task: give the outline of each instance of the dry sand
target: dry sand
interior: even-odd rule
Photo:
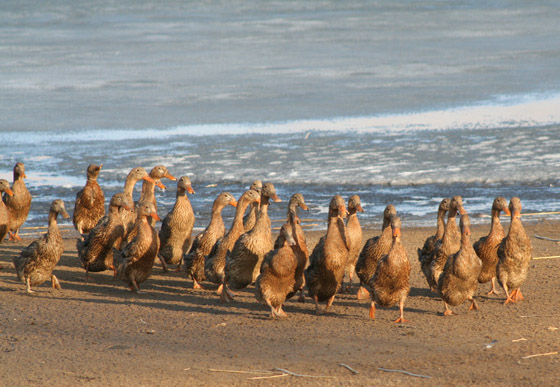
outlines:
[[[480,285],[478,292],[479,312],[469,312],[467,303],[455,308],[456,316],[443,317],[443,303],[428,290],[417,260],[416,250],[434,232],[434,228],[404,228],[402,237],[412,265],[411,292],[405,306],[405,317],[411,322],[403,324],[392,323],[398,316],[398,308],[378,309],[375,322],[368,319],[368,302],[358,302],[353,294],[338,295],[329,314],[316,317],[314,305],[308,298],[304,305],[290,299],[284,308],[290,317],[281,321],[269,319],[269,310],[255,300],[253,287],[239,291],[236,302],[220,304],[213,285],[207,285],[208,290],[194,291],[183,273],[163,273],[157,262],[152,276],[142,286],[145,294],[132,294],[108,272],[92,273],[93,281],[85,283],[83,270],[78,263],[74,239],[65,239],[65,251],[55,272],[62,286],[62,291],[53,290],[46,283],[36,288],[37,294],[27,295],[24,284],[18,282],[10,261],[29,241],[0,244],[0,263],[5,267],[0,272],[0,380],[2,385],[185,385],[192,382],[201,385],[443,385],[558,385],[560,381],[560,355],[524,357],[560,351],[560,277],[560,259],[541,259],[532,261],[527,281],[522,288],[525,302],[503,306],[504,296],[485,296],[490,284]],[[560,255],[560,246],[556,243],[533,238],[535,234],[559,239],[559,222],[543,221],[524,224],[533,244],[534,257]],[[313,378],[291,376],[271,377],[279,374],[274,368],[282,368],[296,373],[317,376]],[[473,227],[472,242],[487,233],[489,225]],[[313,247],[322,232],[308,232],[308,244]],[[423,378],[379,369],[397,369],[431,377]],[[379,230],[365,230],[364,239],[379,234]],[[343,367],[341,362],[360,372],[355,374]],[[239,373],[211,371],[218,370],[244,371]]]

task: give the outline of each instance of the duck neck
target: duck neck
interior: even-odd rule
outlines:
[[[500,217],[500,210],[498,209],[492,209],[491,214],[491,225],[490,234],[491,234],[502,232],[503,234],[503,227],[501,226]]]
[[[438,211],[437,224],[436,235],[436,239],[441,239],[443,236],[445,228],[445,216],[446,210],[440,210]]]
[[[112,216],[117,216],[119,215],[119,211],[121,207],[113,205],[110,205],[109,208],[109,215]]]
[[[386,229],[386,228],[390,226],[391,222],[390,218],[386,217],[385,216],[383,220],[382,231]]]
[[[470,238],[468,233],[463,231],[461,234],[461,249],[465,249],[471,247]]]
[[[58,213],[55,211],[51,210],[49,211],[48,222],[48,227],[49,229],[53,228],[57,228],[58,224],[57,223],[57,219]]]
[[[149,201],[154,201],[155,195],[155,182],[150,182],[146,180],[144,180],[142,186],[141,196],[140,197],[140,201],[151,200]]]
[[[241,200],[238,204],[232,225],[231,229],[235,229],[240,227],[242,230],[243,226],[243,217],[246,210],[249,204],[247,200]]]
[[[132,199],[133,195],[133,190],[135,185],[139,180],[136,179],[130,176],[128,176],[125,182],[124,188],[124,192],[125,194],[128,198]]]

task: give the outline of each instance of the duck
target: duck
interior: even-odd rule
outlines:
[[[209,255],[213,247],[219,239],[223,237],[225,233],[225,227],[222,216],[222,210],[229,205],[237,207],[238,203],[230,192],[221,192],[213,203],[211,217],[210,221],[207,227],[195,238],[189,251],[183,258],[186,274],[193,280],[193,289],[202,289],[201,282],[205,280],[204,266],[205,260],[205,256]]]
[[[369,315],[370,319],[375,320],[376,304],[385,307],[391,307],[399,303],[400,317],[392,322],[397,323],[403,323],[408,322],[403,316],[404,305],[410,290],[410,275],[411,269],[410,264],[406,250],[401,242],[401,219],[394,215],[391,219],[392,241],[391,247],[387,255],[383,256],[379,261],[374,274],[368,284],[372,290],[372,300],[370,306]]]
[[[448,214],[448,219],[445,228],[444,234],[442,238],[441,243],[437,243],[431,258],[430,275],[430,280],[429,282],[430,288],[433,292],[437,292],[437,286],[439,277],[442,273],[448,257],[456,253],[459,249],[461,245],[461,234],[457,226],[456,220],[457,212],[461,215],[466,214],[461,196],[457,195],[451,198],[450,207]]]
[[[153,204],[157,213],[157,204],[155,196],[155,188],[156,184],[160,189],[165,190],[166,186],[161,182],[161,179],[166,178],[172,181],[178,180],[172,175],[171,175],[166,167],[162,165],[158,165],[153,167],[149,174],[153,181],[147,180],[142,181],[142,189],[140,199],[140,201],[149,201]],[[152,226],[154,226],[155,222],[151,217]]]
[[[113,261],[113,248],[119,248],[124,235],[124,225],[122,221],[121,211],[131,211],[133,204],[129,202],[124,191],[113,195],[110,201],[108,214],[101,218],[95,226],[87,235],[84,240],[78,239],[76,245],[79,258],[86,272],[86,282],[89,278],[89,272],[98,272],[110,269],[116,274],[116,270]]]
[[[287,295],[294,289],[296,280],[295,274],[298,263],[298,259],[295,250],[297,242],[293,235],[294,232],[293,223],[295,219],[292,218],[290,222],[283,225],[280,230],[278,240],[279,247],[269,252],[264,258],[259,276],[257,277],[255,295],[259,302],[271,308],[271,318],[282,318],[287,316],[282,307]]]
[[[261,195],[256,190],[246,190],[241,196],[238,201],[234,218],[231,227],[225,236],[217,241],[209,254],[205,259],[205,275],[206,279],[219,285],[217,293],[221,295],[223,288],[225,274],[226,258],[227,253],[232,249],[236,241],[243,233],[243,217],[247,207],[256,202],[260,202]]]
[[[328,224],[327,233],[322,243],[317,243],[310,257],[310,262],[309,266],[305,271],[305,277],[308,294],[315,302],[317,314],[322,314],[328,311],[334,300],[336,294],[341,284],[344,274],[350,245],[344,220],[347,214],[346,206],[343,198],[339,195],[335,195],[331,200],[329,206]],[[324,310],[320,307],[319,302],[326,302]]]
[[[520,289],[528,274],[529,265],[532,258],[532,247],[531,242],[525,231],[521,221],[521,215],[522,205],[519,197],[511,197],[509,205],[509,209],[511,218],[510,225],[507,236],[502,240],[498,249],[497,279],[505,291],[506,297],[504,304],[513,303],[524,299]]]
[[[151,178],[143,167],[136,167],[131,170],[127,176],[124,186],[124,192],[128,203],[134,203],[133,194],[134,187],[136,183],[142,180],[154,183],[154,180]],[[125,234],[123,238],[123,243],[122,248],[127,242],[128,234],[134,229],[134,225],[136,221],[137,216],[134,209],[129,210],[131,211],[123,211],[121,214],[123,219],[123,223],[125,227]]]
[[[350,247],[347,264],[345,270],[345,277],[348,277],[348,283],[346,287],[342,286],[341,289],[342,292],[350,292],[350,288],[352,285],[353,278],[357,261],[362,248],[362,230],[359,219],[356,212],[364,212],[364,211],[361,205],[360,197],[357,195],[351,195],[348,200],[348,215],[346,225],[348,232]]]
[[[429,285],[431,284],[431,264],[433,256],[433,253],[437,244],[440,243],[443,237],[445,229],[445,216],[450,208],[451,198],[445,198],[441,200],[438,209],[436,233],[426,239],[422,249],[417,249],[418,257],[421,267],[421,269]]]
[[[438,280],[438,293],[445,305],[444,315],[447,316],[454,314],[448,306],[457,306],[461,304],[466,300],[472,302],[468,310],[478,310],[478,306],[473,297],[477,289],[478,283],[478,278],[482,264],[471,244],[470,239],[470,223],[468,215],[465,213],[460,215],[460,224],[461,234],[460,247],[458,251],[447,259],[443,271]]]
[[[137,233],[136,237],[121,250],[113,249],[113,254],[114,264],[117,270],[117,277],[128,285],[131,291],[138,293],[140,283],[144,282],[151,274],[152,268],[159,249],[159,238],[157,233],[148,220],[148,218],[152,218],[157,221],[160,219],[152,202],[148,201],[142,201],[137,204],[137,220],[136,225]]]
[[[249,212],[243,217],[244,232],[250,231],[254,226],[256,222],[258,212],[260,207],[260,203],[253,203],[250,207]],[[255,180],[252,184],[249,189],[254,190],[261,194],[262,189],[263,185],[261,180]]]
[[[8,232],[8,210],[6,205],[4,201],[0,200],[0,244],[3,242]],[[0,179],[0,195],[4,193],[9,196],[13,196],[13,192],[10,187],[10,185],[8,181],[4,179]]]
[[[392,244],[392,239],[391,218],[397,215],[397,211],[394,205],[390,204],[385,207],[383,214],[383,222],[381,235],[368,239],[361,251],[355,267],[356,272],[360,281],[360,287],[357,293],[357,299],[362,300],[370,298],[369,292],[366,288],[376,269],[378,261],[389,252]]]
[[[195,217],[194,212],[186,192],[193,195],[195,192],[191,185],[190,177],[183,176],[178,179],[175,205],[169,213],[165,216],[159,233],[160,243],[160,247],[159,254],[167,264],[178,265],[177,270],[179,272],[183,256],[189,249],[192,241],[191,236],[195,221]]]
[[[305,282],[304,271],[309,262],[309,253],[304,232],[299,219],[297,212],[298,207],[305,211],[309,210],[301,193],[296,193],[291,196],[288,206],[287,222],[291,222],[293,232],[293,236],[297,243],[297,247],[295,251],[298,262],[295,274],[295,282],[293,290],[285,297],[288,299],[292,298],[298,291],[299,293],[298,302],[305,302],[304,290]],[[281,248],[285,240],[279,235],[276,240],[274,245],[274,249]],[[297,219],[297,221],[292,221],[292,219]]]
[[[480,238],[473,246],[476,253],[482,262],[482,267],[477,281],[482,284],[491,281],[491,289],[486,295],[498,294],[495,284],[496,274],[496,269],[498,261],[498,249],[501,242],[505,236],[505,232],[500,222],[500,212],[503,211],[505,215],[510,216],[507,199],[503,197],[496,197],[493,202],[491,212],[491,227],[488,235]]]
[[[31,195],[26,186],[24,180],[26,178],[24,162],[17,162],[13,169],[13,183],[11,189],[14,195],[4,195],[3,200],[8,210],[8,228],[9,240],[21,240],[19,233],[19,229],[25,222],[28,216],[32,199]]]
[[[54,268],[58,263],[64,250],[64,246],[62,236],[58,226],[57,219],[59,214],[66,218],[70,218],[65,208],[64,202],[60,199],[56,199],[51,203],[48,216],[48,227],[47,231],[41,238],[34,241],[22,250],[19,256],[14,257],[13,261],[18,278],[26,284],[26,289],[27,293],[34,293],[31,287],[40,285],[50,279],[54,289],[62,289],[56,276],[52,273]]]
[[[238,238],[233,247],[226,257],[226,264],[224,272],[224,284],[223,289],[226,291],[221,293],[221,300],[226,302],[233,300],[234,295],[229,288],[242,289],[255,282],[259,274],[261,265],[265,255],[272,250],[274,245],[272,238],[271,222],[268,213],[269,201],[281,202],[281,199],[277,196],[275,186],[271,183],[265,183],[262,188],[260,202],[260,207],[254,227],[249,231],[243,234]]]
[[[105,200],[103,191],[97,181],[99,175],[103,165],[90,164],[87,169],[87,180],[85,186],[77,193],[73,213],[73,224],[81,236],[88,233],[95,227],[98,222],[105,214]]]

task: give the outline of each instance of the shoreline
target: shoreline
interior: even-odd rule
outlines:
[[[144,293],[132,294],[108,272],[91,273],[92,281],[85,283],[83,269],[79,266],[74,238],[64,239],[65,251],[54,272],[62,286],[62,291],[54,291],[46,283],[36,288],[37,294],[27,296],[24,284],[17,281],[10,258],[32,241],[0,244],[0,320],[0,379],[11,385],[74,385],[86,381],[92,386],[134,384],[178,385],[190,381],[207,385],[287,384],[308,385],[377,385],[490,384],[553,385],[560,374],[560,355],[522,359],[527,356],[558,351],[559,327],[556,311],[560,285],[560,259],[532,260],[527,281],[523,286],[524,302],[503,306],[504,296],[485,296],[490,284],[480,284],[476,297],[481,311],[470,312],[466,303],[454,308],[456,316],[442,317],[443,304],[428,288],[420,269],[416,253],[426,238],[435,232],[435,227],[403,227],[403,242],[411,263],[411,292],[405,304],[406,324],[393,324],[399,308],[379,308],[375,322],[368,319],[369,302],[359,302],[353,294],[338,294],[329,313],[316,317],[314,304],[308,297],[304,305],[288,299],[284,308],[289,317],[284,320],[269,320],[269,309],[255,301],[253,286],[240,290],[234,303],[220,304],[214,291],[217,286],[204,282],[206,290],[196,291],[183,273],[163,273],[157,259],[152,275],[141,287]],[[524,222],[533,246],[533,257],[560,256],[560,246],[556,243],[534,238],[534,234],[557,239],[560,221]],[[259,380],[248,378],[278,375],[276,367],[300,374],[329,377],[316,379],[290,376]],[[489,231],[489,225],[474,225],[472,229],[472,243]],[[432,377],[424,379],[397,373],[385,373],[377,368],[398,369]],[[310,251],[324,231],[306,231]],[[365,229],[363,241],[381,231]],[[347,364],[360,373],[352,374],[339,363]],[[475,365],[464,358],[477,359]],[[508,221],[501,221],[507,232]],[[240,372],[216,372],[220,369]]]

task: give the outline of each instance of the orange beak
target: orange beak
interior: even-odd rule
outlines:
[[[401,236],[401,232],[400,228],[395,228],[393,231],[392,236],[395,237],[399,237]]]
[[[504,208],[503,210],[505,215],[510,216],[511,216],[511,212],[510,212],[509,208]]]
[[[25,171],[22,175],[22,178],[27,178],[27,177],[25,173]]]
[[[160,189],[165,190],[166,188],[166,186],[162,184],[160,180],[156,180],[158,181],[155,181],[155,183]]]
[[[155,182],[150,176],[146,174],[142,179],[151,183],[155,183]]]
[[[308,206],[305,204],[303,203],[299,205],[302,210],[307,211],[309,210]]]
[[[167,178],[173,181],[176,181],[177,179],[175,177],[168,173],[166,173],[163,177]]]
[[[347,215],[347,211],[345,205],[344,207],[343,205],[338,207],[338,212],[340,217],[345,217]]]
[[[466,209],[465,211],[464,207],[461,206],[459,209],[459,213],[462,215],[463,215],[467,214]]]
[[[468,236],[472,235],[471,234],[470,228],[467,227],[465,230],[465,234]]]
[[[4,192],[10,196],[13,196],[13,192],[10,188],[6,188]]]
[[[275,193],[271,198],[274,200],[272,201],[278,202],[282,202],[282,201]]]
[[[234,207],[237,207],[237,203],[238,204],[236,200],[235,199],[233,200],[228,204]]]
[[[157,221],[161,220],[157,213],[155,212],[151,213],[150,215],[153,219]]]
[[[187,192],[190,194],[195,194],[195,193],[194,189],[190,186],[188,187],[187,188]]]
[[[356,208],[357,210],[357,211],[361,212],[365,212],[364,211],[360,204],[358,204]]]
[[[98,167],[99,170],[101,170],[103,166],[103,164],[100,164]]]

